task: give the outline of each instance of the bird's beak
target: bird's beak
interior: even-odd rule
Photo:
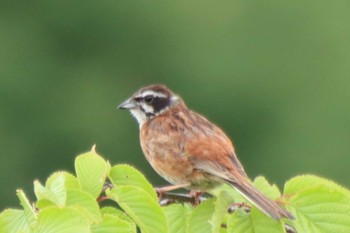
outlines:
[[[131,98],[130,98],[126,100],[117,107],[119,109],[126,109],[128,110],[133,109],[137,107],[137,105],[133,99]]]

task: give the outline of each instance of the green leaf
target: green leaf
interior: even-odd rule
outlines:
[[[236,209],[234,213],[233,213],[228,217],[227,226],[227,232],[234,233],[254,233],[254,231],[251,225],[250,219],[249,218],[249,214],[248,214],[243,210],[241,208],[237,208],[239,209]]]
[[[254,229],[256,233],[263,233],[267,232],[272,233],[285,233],[284,222],[283,220],[278,221],[278,220],[273,219],[265,214],[255,207],[254,206],[251,210],[251,214],[250,215],[253,225]]]
[[[216,197],[214,203],[215,207],[214,208],[214,212],[210,222],[212,226],[212,231],[213,233],[217,233],[221,231],[223,221],[228,212],[228,209],[233,202],[234,204],[234,200],[233,198],[228,192],[224,191],[223,191]]]
[[[142,189],[148,193],[153,199],[157,201],[158,200],[157,195],[153,187],[147,180],[143,174],[133,167],[129,165],[121,164],[123,165],[117,165],[112,167],[109,174],[109,177],[114,186],[123,185],[130,185],[138,187]]]
[[[102,221],[98,223],[91,226],[91,232],[94,233],[117,233],[115,232],[122,233],[131,233],[135,232],[136,233],[136,229],[135,225],[128,221],[126,221],[113,215],[105,214],[103,217]]]
[[[169,226],[169,233],[185,233],[187,229],[188,225],[188,219],[192,211],[191,207],[187,205],[177,204],[172,204],[167,206],[163,207],[163,209],[165,213],[168,220]]]
[[[274,200],[280,197],[281,195],[281,194],[278,188],[275,184],[271,185],[268,182],[265,177],[259,176],[257,177],[256,177],[253,183],[254,186],[264,194],[271,199]]]
[[[77,176],[81,189],[88,192],[95,198],[97,198],[101,192],[109,169],[107,162],[94,151],[92,151],[87,153],[80,155],[75,159],[75,168]]]
[[[19,232],[24,233],[29,233],[30,231],[30,227],[26,217],[26,214],[24,210],[9,209],[5,209],[0,215],[0,233],[10,233],[15,232],[15,233]]]
[[[90,225],[88,219],[79,211],[73,208],[68,207],[60,208],[55,206],[49,207],[44,209],[39,212],[37,229],[34,233],[78,233],[76,232],[83,233],[90,233]]]
[[[89,219],[90,223],[95,222],[101,221],[102,217],[100,211],[99,206],[96,200],[92,197],[90,193],[85,192],[81,190],[68,190],[67,195],[66,207],[73,207],[78,210],[82,211],[86,216]]]
[[[29,202],[29,201],[26,196],[22,190],[17,190],[17,195],[23,208],[24,208],[25,219],[30,227],[33,228],[36,223],[37,220],[35,212],[33,208]]]
[[[56,183],[63,175],[64,179],[64,184],[67,190],[68,189],[80,189],[79,183],[76,177],[70,173],[69,173],[65,171],[59,171],[50,175],[50,177],[46,180],[45,187],[50,189],[52,190],[53,186],[56,186]]]
[[[110,190],[106,191],[108,197],[113,200],[117,202],[120,206],[135,222],[141,229],[143,233],[164,232],[168,232],[168,225],[167,220],[163,211],[157,202],[147,192],[142,189],[135,186],[118,186]]]
[[[291,179],[285,183],[284,192],[284,194],[290,195],[294,195],[303,190],[306,189],[317,186],[322,185],[326,186],[333,190],[335,190],[342,193],[350,199],[350,191],[330,180],[329,180],[319,177],[312,175],[304,175],[300,176],[297,176]]]
[[[317,233],[329,232],[346,233],[350,232],[350,207],[349,196],[345,195],[343,191],[338,189],[333,189],[324,185],[319,185],[303,189],[295,195],[290,198],[290,204],[289,208],[296,218],[296,220],[292,223],[298,232],[313,232]]]
[[[35,205],[39,208],[43,208],[47,206],[50,206],[50,202],[60,207],[62,207],[65,205],[66,199],[65,179],[64,176],[59,176],[53,183],[50,188],[44,187],[38,180],[34,181],[34,192],[39,202]],[[45,200],[45,202],[40,202],[41,200]],[[49,189],[52,188],[53,190]]]
[[[190,233],[211,233],[212,231],[212,227],[210,223],[208,222],[211,220],[213,213],[215,210],[214,199],[208,199],[199,204],[192,212],[192,213],[189,218],[187,232]]]
[[[256,208],[252,207],[250,215],[248,214],[242,209],[237,209],[234,213],[229,216],[227,224],[227,232],[234,233],[267,233],[265,232],[272,233],[285,233],[284,227],[282,221],[277,221],[267,216]]]
[[[135,230],[136,229],[136,225],[135,224],[127,214],[123,211],[119,209],[117,209],[113,207],[110,207],[106,206],[108,207],[104,207],[100,210],[102,214],[102,215],[107,214],[112,215],[121,219],[127,221],[131,223],[135,226]]]
[[[34,192],[37,199],[36,206],[38,208],[46,208],[44,207],[55,205],[55,202],[58,202],[54,193],[50,190],[46,188],[37,180],[35,180],[34,183]]]
[[[296,216],[296,221],[292,222],[292,223],[298,232],[302,232],[306,231],[311,232],[350,232],[350,191],[331,181],[326,179],[311,175],[304,175],[295,177],[285,183],[285,194],[289,199],[289,204],[288,209]]]
[[[52,202],[46,199],[39,199],[41,200],[37,200],[36,204],[35,202],[35,207],[39,209],[47,208],[48,207],[55,206],[55,203]]]
[[[34,181],[34,191],[38,200],[36,204],[36,207],[41,209],[47,207],[54,205],[61,207],[65,206],[66,202],[67,194],[67,189],[80,189],[78,181],[76,177],[69,173],[64,171],[62,171],[53,173],[46,181],[44,188],[39,181]]]

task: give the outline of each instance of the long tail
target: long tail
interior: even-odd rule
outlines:
[[[286,210],[282,209],[277,203],[272,200],[268,198],[253,186],[249,181],[245,181],[240,184],[229,181],[227,182],[231,185],[238,191],[249,201],[253,204],[259,209],[266,214],[274,219],[279,220],[277,219],[285,218],[294,219],[294,217],[291,213]]]

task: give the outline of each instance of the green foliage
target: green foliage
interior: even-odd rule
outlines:
[[[240,199],[235,192],[225,186],[215,191],[216,195],[203,201],[195,207],[189,203],[175,203],[165,206],[159,205],[156,193],[151,185],[139,171],[128,165],[118,165],[112,166],[93,150],[78,156],[75,161],[76,176],[67,172],[61,171],[52,174],[43,185],[38,181],[34,181],[34,191],[37,199],[32,205],[22,190],[16,192],[23,209],[6,209],[0,215],[0,233],[62,233],[104,233],[115,232],[136,233],[138,228],[143,233],[270,233],[285,233],[285,223],[291,226],[299,233],[306,233],[310,232],[323,233],[329,232],[346,233],[350,232],[350,191],[328,180],[311,175],[297,176],[286,182],[283,195],[275,185],[270,185],[265,178],[261,177],[256,178],[253,183],[260,190],[272,199],[276,199],[295,215],[296,220],[283,219],[279,221],[274,220],[252,206],[249,213],[242,208],[236,208],[232,214],[228,212],[230,205]],[[104,199],[109,199],[108,206],[101,206]],[[103,188],[106,181],[111,182],[111,186]]]
[[[350,191],[338,185],[331,181],[314,176],[308,175],[306,176],[298,176],[288,181],[285,185],[285,194],[289,196],[290,210],[296,217],[300,221],[296,221],[294,225],[298,232],[313,232],[317,233],[322,232],[329,232],[346,233],[350,232],[350,228],[349,224],[350,218]]]

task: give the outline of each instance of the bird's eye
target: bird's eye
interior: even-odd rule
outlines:
[[[153,102],[154,98],[153,96],[149,95],[148,95],[144,97],[145,102],[149,104]]]

